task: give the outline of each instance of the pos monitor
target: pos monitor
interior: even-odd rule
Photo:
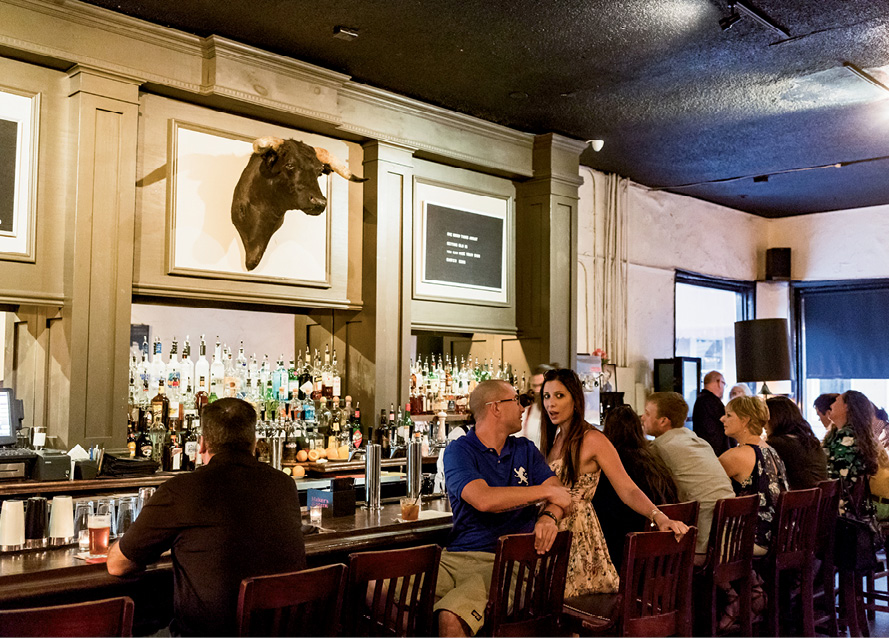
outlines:
[[[5,446],[14,446],[17,442],[17,425],[18,419],[15,418],[15,402],[12,388],[0,388],[0,447]]]

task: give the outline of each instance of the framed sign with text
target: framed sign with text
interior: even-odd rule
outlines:
[[[510,199],[466,192],[426,183],[418,182],[419,219],[415,227],[414,252],[414,297],[420,299],[457,301],[485,305],[506,305],[508,301],[509,254],[511,233],[509,211]]]
[[[23,261],[34,261],[35,214],[37,163],[37,141],[39,102],[39,95],[23,95],[0,89],[0,259]]]

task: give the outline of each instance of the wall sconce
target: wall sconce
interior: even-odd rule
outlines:
[[[787,319],[759,319],[734,322],[737,382],[763,382],[761,393],[766,396],[773,394],[767,384],[791,380],[791,370]]]
[[[604,147],[604,140],[598,139],[590,139],[585,142],[591,147],[593,151],[598,152]]]

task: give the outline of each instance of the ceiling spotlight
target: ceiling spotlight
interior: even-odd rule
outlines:
[[[598,139],[593,139],[585,141],[591,147],[593,151],[597,152],[601,151],[604,146],[604,140]]]
[[[730,5],[732,12],[729,16],[724,17],[719,20],[719,25],[723,31],[724,31],[732,27],[737,21],[741,19],[741,15],[734,10],[734,4]]]
[[[359,29],[342,26],[335,26],[333,30],[333,37],[348,41],[356,40],[359,35]]]

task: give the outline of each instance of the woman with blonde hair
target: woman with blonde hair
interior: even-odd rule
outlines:
[[[736,440],[739,445],[723,453],[719,459],[731,481],[737,496],[758,494],[760,499],[759,516],[755,538],[754,555],[763,555],[767,553],[771,537],[771,528],[779,493],[788,489],[785,467],[777,452],[762,439],[763,430],[769,420],[769,411],[764,401],[755,397],[740,396],[731,400],[726,407],[726,414],[722,419],[726,435]]]

